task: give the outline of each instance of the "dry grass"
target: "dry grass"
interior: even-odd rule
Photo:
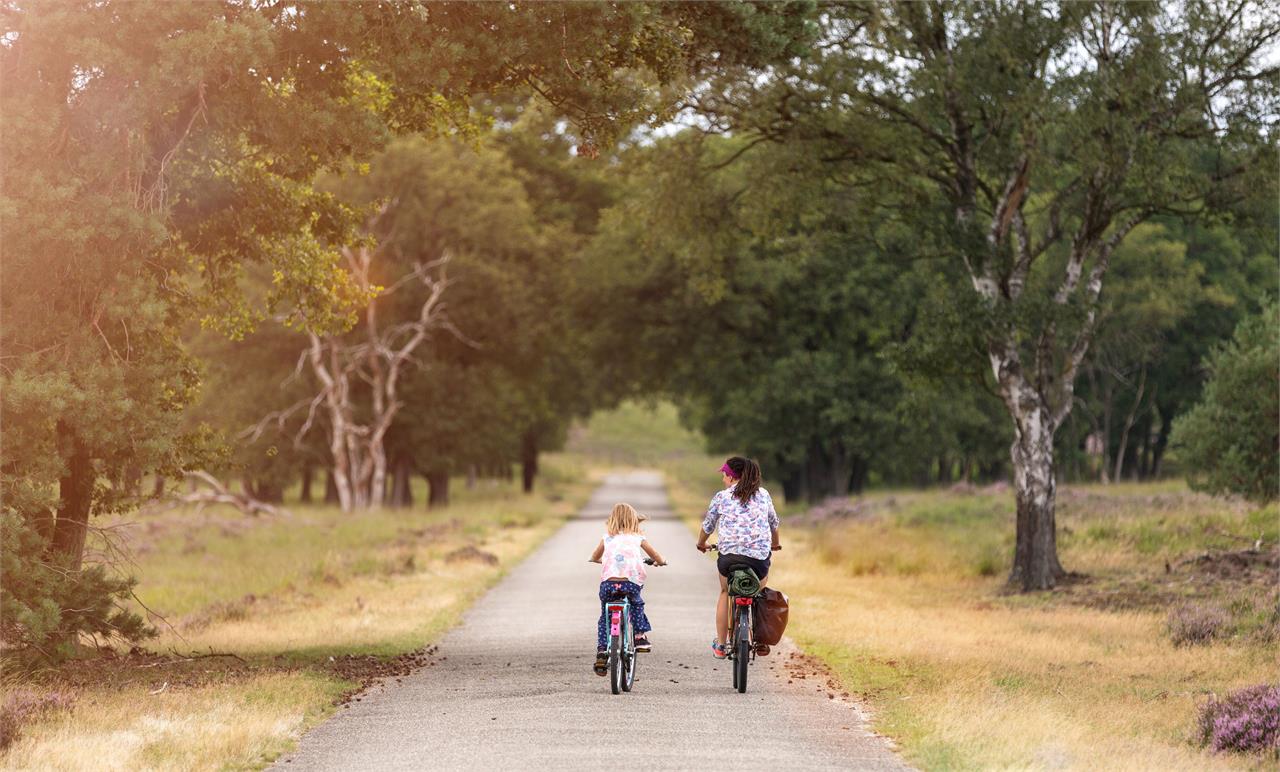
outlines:
[[[573,459],[550,458],[547,490],[529,498],[508,485],[483,485],[475,491],[458,490],[458,500],[448,508],[345,515],[333,508],[293,506],[294,517],[249,519],[229,512],[211,510],[203,517],[180,511],[133,517],[119,530],[134,557],[140,599],[167,618],[159,637],[145,647],[155,653],[219,652],[238,655],[191,660],[141,655],[79,663],[52,671],[5,679],[0,695],[19,688],[73,693],[73,708],[21,727],[18,741],[0,758],[2,769],[252,769],[288,750],[303,730],[332,711],[335,701],[381,670],[377,660],[424,648],[458,620],[464,610],[581,505],[592,486]],[[377,655],[354,662],[350,655]]]
[[[45,770],[248,769],[285,751],[304,728],[320,718],[347,685],[315,674],[283,673],[186,689],[171,689],[154,696],[142,687],[96,691],[81,695],[73,712],[28,728],[23,737],[0,761],[6,769]]]
[[[1195,770],[1268,768],[1274,760],[1213,755],[1192,745],[1197,708],[1210,694],[1277,678],[1277,646],[1263,634],[1280,622],[1280,577],[1273,568],[1224,578],[1201,556],[1250,547],[1259,539],[1272,551],[1280,538],[1280,511],[1191,494],[1180,480],[1142,484],[1066,486],[1059,493],[1059,538],[1063,563],[1089,579],[1051,593],[1009,595],[1003,590],[1013,546],[1013,499],[1008,489],[958,486],[950,490],[879,491],[839,508],[845,516],[813,520],[804,505],[784,507],[783,551],[776,556],[770,583],[790,594],[792,608],[789,636],[834,669],[848,690],[863,697],[878,730],[893,737],[909,761],[925,769]],[[674,507],[694,530],[709,497],[719,486],[719,456],[707,456],[690,443],[682,454],[669,447],[648,462],[665,473]],[[1175,647],[1164,631],[1165,611],[1185,599],[1220,605],[1232,614],[1235,625],[1231,637],[1204,647]]]
[[[911,761],[927,769],[1235,769],[1265,766],[1266,759],[1214,756],[1191,745],[1197,706],[1210,694],[1276,678],[1277,649],[1245,622],[1233,639],[1206,647],[1176,648],[1163,632],[1164,611],[1173,598],[1191,595],[1237,602],[1277,583],[1274,571],[1244,584],[1204,579],[1186,559],[1209,549],[1236,548],[1256,538],[1275,540],[1276,508],[1261,511],[1190,494],[1174,483],[1155,486],[1082,487],[1065,491],[1062,521],[1064,564],[1091,577],[1065,591],[1027,595],[1002,594],[1012,531],[1008,493],[884,493],[870,497],[870,515],[786,531],[787,552],[776,562],[772,583],[790,593],[793,605],[790,633],[804,649],[830,663],[851,691],[862,694],[874,708],[877,728],[895,738]],[[1275,605],[1275,594],[1257,602]],[[1247,615],[1256,608],[1232,607]]]

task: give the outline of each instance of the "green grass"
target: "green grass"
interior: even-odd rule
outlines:
[[[685,428],[680,424],[676,408],[668,402],[649,403],[625,402],[616,409],[595,413],[588,422],[571,430],[567,451],[574,455],[590,458],[597,463],[633,466],[658,466],[677,461],[705,455],[702,450],[704,443],[700,434]]]

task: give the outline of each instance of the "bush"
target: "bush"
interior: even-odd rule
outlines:
[[[1211,354],[1206,363],[1211,376],[1205,387],[1202,401],[1175,422],[1173,440],[1188,468],[1188,481],[1192,488],[1214,494],[1237,494],[1258,502],[1272,501],[1280,495],[1280,361],[1280,304],[1271,301],[1261,315],[1245,319],[1239,325],[1231,341]]]
[[[10,694],[0,705],[0,751],[8,748],[18,737],[23,726],[50,712],[58,710],[70,710],[73,700],[69,693],[59,691],[50,693],[39,694],[26,690],[19,690]]]
[[[1221,635],[1231,620],[1226,612],[1215,606],[1188,603],[1177,606],[1170,611],[1166,620],[1166,631],[1175,646],[1190,646],[1207,644]]]
[[[1215,751],[1280,753],[1280,685],[1261,684],[1233,692],[1222,700],[1211,698],[1201,709],[1198,725],[1200,745],[1210,747]]]
[[[12,512],[0,512],[0,615],[0,642],[22,657],[58,661],[72,654],[81,634],[93,635],[103,640],[137,641],[156,633],[139,615],[121,606],[132,595],[135,579],[111,576],[103,566],[88,566],[79,571],[71,571],[52,562],[47,555],[47,540],[20,516]]]

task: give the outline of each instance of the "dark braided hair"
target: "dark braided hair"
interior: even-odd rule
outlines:
[[[738,479],[733,491],[733,496],[743,504],[746,505],[761,487],[761,471],[759,465],[752,459],[736,456],[727,460],[726,464]]]

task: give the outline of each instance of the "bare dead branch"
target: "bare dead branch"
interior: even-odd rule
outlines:
[[[182,494],[174,494],[160,506],[167,508],[188,504],[196,504],[199,510],[210,504],[223,504],[235,507],[243,513],[252,516],[264,515],[288,517],[292,515],[287,509],[260,501],[246,493],[235,493],[216,477],[202,470],[192,470],[185,473],[186,478],[205,485],[208,490],[197,490]]]

